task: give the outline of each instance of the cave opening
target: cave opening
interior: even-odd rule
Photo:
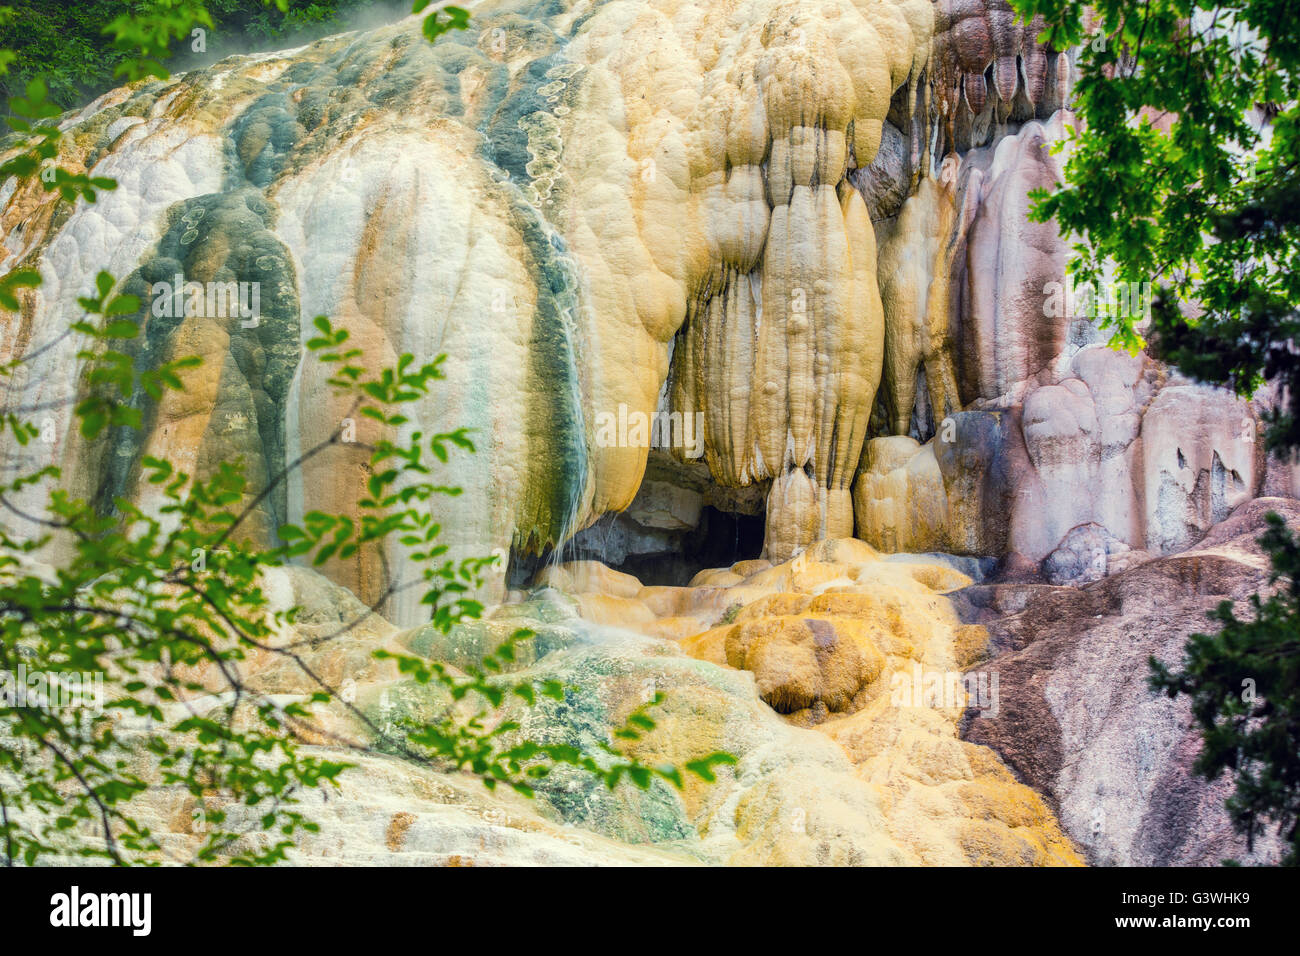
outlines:
[[[764,514],[752,515],[729,512],[705,505],[701,510],[700,523],[693,531],[682,533],[678,551],[661,554],[628,555],[617,569],[634,575],[646,586],[685,586],[701,570],[728,567],[739,561],[758,558],[763,550],[765,527]]]
[[[607,515],[556,549],[547,549],[541,556],[512,553],[507,583],[511,589],[527,589],[540,569],[549,564],[585,560],[599,561],[612,569],[635,576],[645,586],[686,586],[699,571],[711,568],[725,568],[739,561],[759,558],[763,549],[765,530],[765,514],[742,514],[705,505],[700,508],[698,522],[694,527],[671,531],[646,527],[624,513]]]

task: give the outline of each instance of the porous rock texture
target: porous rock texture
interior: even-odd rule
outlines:
[[[356,516],[378,427],[328,388],[330,369],[306,355],[314,316],[326,314],[376,366],[446,354],[445,376],[398,436],[470,427],[477,451],[438,467],[437,478],[465,490],[436,515],[451,557],[505,556],[479,595],[492,610],[448,639],[428,629],[415,590],[401,590],[361,627],[313,652],[319,673],[358,685],[362,707],[420,714],[437,703],[369,653],[388,646],[466,665],[522,624],[539,631],[539,652],[522,666],[579,688],[569,707],[525,715],[526,731],[573,743],[597,742],[654,687],[666,692],[659,729],[640,744],[648,756],[681,761],[724,748],[741,759],[714,787],[611,792],[559,773],[532,804],[485,796],[471,782],[404,761],[339,710],[321,719],[369,751],[299,859],[356,862],[1078,863],[1205,862],[1235,846],[1213,790],[1187,776],[1195,745],[1172,706],[1141,697],[1139,645],[1172,654],[1213,590],[1238,598],[1264,571],[1245,543],[1196,544],[1254,513],[1257,495],[1295,495],[1300,466],[1267,457],[1257,429],[1264,404],[1183,380],[1146,355],[1112,351],[1099,318],[1062,293],[1068,249],[1053,224],[1029,222],[1030,193],[1062,177],[1073,54],[1039,42],[1042,23],[1016,24],[1005,0],[477,0],[469,29],[428,44],[415,18],[277,54],[230,57],[202,71],[119,88],[63,119],[60,164],[119,181],[95,203],[60,204],[36,182],[0,184],[0,269],[38,268],[44,283],[1,319],[0,360],[26,359],[4,383],[3,407],[38,408],[42,440],[2,449],[9,472],[61,465],[65,487],[110,512],[119,497],[155,506],[141,462],[159,456],[200,477],[241,460],[255,496],[300,455],[304,463],[261,499],[249,530],[264,540],[311,508]],[[143,301],[129,348],[140,367],[199,354],[183,393],[135,397],[144,426],[82,440],[69,412],[86,387],[73,324],[100,268]],[[285,600],[306,606],[300,629],[336,625],[389,591],[406,559],[398,546],[329,561],[322,577],[299,569],[271,573]],[[1004,702],[959,733],[962,707],[900,704],[907,675],[962,675],[996,653]],[[257,283],[261,308],[253,320],[203,302],[159,313],[160,290],[175,282]],[[258,687],[294,698],[314,690],[273,654],[246,662]],[[751,552],[713,559],[720,514],[762,526]],[[158,804],[155,823],[182,854],[194,843],[187,807]],[[609,565],[672,564],[690,586],[651,586]],[[18,510],[41,512],[49,481],[15,492]],[[998,583],[969,586],[973,574],[998,564]]]
[[[1050,115],[1065,102],[1069,80],[1070,55],[1038,41],[1046,25],[1040,15],[1023,24],[1006,0],[937,0],[935,7],[934,91],[949,143],[974,146],[989,135],[991,122]]]
[[[141,402],[146,429],[86,447],[62,410],[50,412],[52,443],[28,454],[28,464],[63,463],[77,491],[107,504],[119,494],[143,496],[138,465],[145,454],[170,456],[203,475],[219,462],[243,457],[253,488],[340,427],[349,410],[327,387],[328,369],[302,358],[314,315],[327,314],[376,365],[404,352],[447,355],[447,383],[415,414],[410,430],[468,425],[479,435],[479,453],[455,464],[465,494],[449,507],[443,535],[459,554],[542,550],[635,498],[649,443],[605,422],[655,412],[679,329],[677,407],[707,414],[710,464],[721,483],[772,480],[769,513],[774,551],[790,552],[826,532],[852,533],[849,493],[880,373],[882,324],[871,219],[845,171],[872,162],[894,91],[918,84],[933,21],[927,0],[738,0],[700,5],[658,0],[558,3],[506,0],[472,4],[472,29],[427,44],[416,18],[279,54],[229,58],[206,70],[115,90],[66,120],[61,163],[117,178],[118,189],[58,215],[37,181],[3,192],[4,267],[37,267],[45,282],[8,321],[3,358],[33,354],[22,404],[45,405],[78,392],[78,343],[62,334],[101,267],[142,298],[140,360],[147,364],[195,352],[205,358],[183,397]],[[305,502],[337,511],[353,510],[375,424],[350,422],[356,440],[315,456],[262,503],[264,529],[301,515]],[[175,318],[151,314],[156,285],[181,274],[186,282],[259,282],[262,314],[254,326],[198,306]],[[383,562],[358,554],[330,572],[368,597],[385,588]],[[692,368],[691,342],[708,340],[708,368]],[[398,619],[414,620],[411,601],[393,608]]]
[[[684,845],[714,860],[736,863],[830,864],[1077,865],[1080,857],[1035,792],[1019,785],[989,750],[958,739],[961,706],[931,706],[899,695],[902,679],[910,687],[914,670],[957,675],[983,652],[987,632],[961,624],[945,595],[971,580],[945,563],[920,558],[889,562],[860,540],[823,540],[791,561],[753,560],[702,572],[688,587],[643,587],[633,578],[590,561],[548,568],[535,601],[561,590],[585,627],[603,631],[602,655],[618,647],[617,680],[604,681],[606,695],[662,690],[668,695],[658,729],[637,745],[641,754],[680,762],[716,746],[738,754],[741,763],[713,788],[687,788],[683,827],[696,829],[700,842]],[[627,673],[625,655],[634,647],[654,658]],[[569,677],[586,668],[561,656],[549,665]]]
[[[279,645],[295,647],[309,670],[334,687],[352,680],[350,696],[364,722],[338,700],[317,706],[309,698],[321,687],[302,669],[270,651],[233,663],[252,689],[311,709],[312,717],[297,724],[309,755],[349,762],[338,792],[306,794],[301,808],[321,829],[298,840],[291,859],[299,864],[468,865],[622,864],[869,865],[1078,865],[1082,860],[1041,797],[1015,779],[990,748],[958,739],[960,707],[901,704],[891,696],[891,674],[914,666],[953,671],[984,645],[984,629],[962,627],[943,593],[970,580],[943,564],[884,562],[866,544],[846,538],[816,545],[808,559],[774,566],[765,560],[708,572],[699,587],[644,588],[633,578],[592,561],[556,567],[526,599],[444,633],[429,626],[400,630],[373,614],[340,634],[367,609],[347,592],[308,569],[270,569],[263,583],[277,610],[299,603],[315,609],[276,634]],[[451,705],[445,694],[369,656],[375,648],[412,654],[456,668],[475,664],[521,626],[535,631],[505,679],[559,680],[566,689],[562,702],[543,698],[531,708],[512,698],[502,718],[520,721],[514,736],[596,752],[631,711],[661,691],[654,730],[623,748],[648,763],[681,765],[720,749],[738,758],[712,785],[690,777],[681,793],[660,780],[644,791],[625,785],[612,790],[588,774],[561,767],[536,783],[536,799],[490,793],[474,778],[407,759],[404,730]],[[161,843],[167,860],[185,861],[203,841],[203,814],[192,796],[175,788],[156,788],[135,801],[133,812]],[[767,633],[797,645],[800,626],[812,635],[813,653],[763,653],[757,645]],[[163,709],[169,719],[204,710],[213,697],[191,692]],[[224,682],[216,666],[205,662],[186,675],[214,691]],[[242,830],[249,808],[224,807],[231,830]],[[135,727],[128,717],[115,730],[128,743]],[[753,634],[748,655],[733,645],[743,634]],[[144,748],[134,771],[150,780]],[[250,848],[266,837],[242,836]]]
[[[957,601],[965,619],[982,622],[991,635],[987,661],[978,666],[999,672],[1002,700],[997,717],[973,716],[964,738],[994,747],[1021,780],[1051,798],[1063,826],[1093,864],[1135,866],[1216,865],[1228,858],[1250,863],[1277,863],[1282,849],[1275,833],[1265,832],[1248,852],[1245,838],[1234,833],[1223,805],[1233,788],[1227,775],[1209,785],[1191,769],[1201,744],[1186,697],[1173,700],[1148,690],[1148,656],[1177,665],[1189,634],[1214,630],[1207,614],[1225,600],[1233,602],[1238,616],[1249,618],[1248,597],[1267,588],[1270,564],[1257,545],[1267,511],[1279,512],[1293,528],[1300,524],[1300,506],[1292,499],[1261,498],[1242,505],[1187,551],[1150,559],[1081,588],[1027,584],[989,584],[972,588]]]
[[[0,192],[4,267],[36,267],[45,281],[6,322],[2,357],[31,356],[23,375],[6,383],[10,402],[44,408],[46,442],[17,452],[17,465],[63,464],[71,489],[109,507],[119,494],[150,500],[139,470],[144,455],[168,456],[201,476],[228,460],[243,460],[252,492],[340,427],[351,439],[314,456],[262,501],[254,528],[267,535],[309,507],[354,511],[374,422],[352,421],[303,347],[318,313],[346,329],[374,363],[445,352],[447,381],[414,414],[408,429],[474,428],[479,451],[453,463],[464,495],[446,506],[443,537],[457,555],[541,553],[637,499],[654,434],[681,460],[700,454],[717,489],[764,499],[765,554],[782,561],[819,539],[857,534],[885,549],[913,539],[954,552],[1047,557],[1072,527],[1093,520],[1130,547],[1176,550],[1262,486],[1262,461],[1241,439],[1255,410],[1214,392],[1153,397],[1165,377],[1146,360],[1097,351],[1082,368],[1074,353],[1103,337],[1092,320],[1053,306],[1052,284],[1064,281],[1065,246],[1052,224],[1028,222],[1029,192],[1058,181],[1069,111],[1059,108],[1070,57],[1037,43],[1037,25],[1014,25],[1004,0],[737,0],[699,5],[657,0],[557,3],[487,0],[472,5],[472,28],[428,45],[413,19],[278,54],[228,58],[205,70],[121,88],[65,119],[61,163],[119,180],[100,202],[62,208],[34,182]],[[138,400],[146,427],[86,445],[62,403],[81,389],[77,337],[62,335],[101,267],[144,300],[136,357],[144,366],[191,353],[205,358],[182,396]],[[930,450],[945,480],[939,496],[927,460],[914,466],[922,526],[884,475],[868,442],[898,435],[959,446]],[[251,323],[204,303],[159,316],[159,285],[182,281],[258,283],[261,314]],[[329,573],[367,599],[383,592],[400,555],[365,552],[331,563]],[[962,411],[993,411],[999,424],[954,428]],[[415,597],[403,593],[388,610],[401,622],[417,620]],[[985,136],[957,134],[983,116],[997,119]],[[1138,435],[1149,405],[1161,437]],[[664,431],[639,426],[656,413],[677,423]],[[500,600],[506,579],[495,578],[485,595]],[[36,508],[47,488],[24,493]]]

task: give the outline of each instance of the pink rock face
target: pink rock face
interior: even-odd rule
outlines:
[[[1150,402],[1155,374],[1153,363],[1142,356],[1129,356],[1100,344],[1081,349],[1061,372],[1060,381],[1034,389],[1024,399],[1021,425],[1025,454],[1013,483],[1017,489],[1011,522],[1010,547],[1037,561],[1056,548],[1074,527],[1094,522],[1127,547],[1143,548],[1146,518],[1142,509],[1141,444],[1138,439],[1143,411]]]
[[[1049,290],[1063,281],[1067,249],[1054,223],[1030,223],[1030,190],[1052,188],[1061,176],[1060,159],[1050,153],[1050,142],[1060,134],[1059,119],[1050,124],[1030,123],[1017,135],[1002,140],[990,156],[976,157],[967,189],[978,189],[979,207],[968,234],[964,273],[967,312],[964,324],[963,383],[971,393],[967,398],[994,398],[1036,374],[1055,358],[1065,345],[1068,322],[1067,316],[1049,314]]]
[[[1257,544],[1266,511],[1279,511],[1293,527],[1300,518],[1297,502],[1277,498],[1248,501],[1186,553],[1146,561],[1081,589],[1033,584],[997,584],[970,589],[962,617],[986,626],[999,653],[981,667],[1000,674],[1000,707],[996,718],[975,717],[966,729],[966,739],[992,746],[1022,779],[1054,798],[1062,824],[1094,865],[1159,866],[1213,866],[1230,857],[1249,864],[1277,863],[1281,849],[1273,828],[1261,834],[1252,853],[1232,828],[1223,805],[1233,788],[1226,777],[1209,784],[1191,769],[1201,744],[1185,697],[1174,700],[1150,692],[1145,682],[1148,655],[1170,663],[1180,660],[1188,634],[1208,629],[1206,614],[1222,600],[1233,601],[1242,616],[1248,596],[1266,585],[1268,571]],[[1107,546],[1094,541],[1093,554]],[[1105,536],[1092,528],[1080,533]]]
[[[907,438],[872,439],[855,490],[859,537],[884,550],[943,550],[973,554],[1018,554],[1036,564],[1058,552],[1055,563],[1063,567],[1050,575],[1061,583],[1089,578],[1076,558],[1083,553],[1070,536],[1086,525],[1106,540],[1102,573],[1112,573],[1110,557],[1131,551],[1161,555],[1186,549],[1234,508],[1275,486],[1291,487],[1284,463],[1272,462],[1272,485],[1266,483],[1266,462],[1255,408],[1229,391],[1167,380],[1168,373],[1145,354],[1132,355],[1096,343],[1079,348],[1071,345],[1032,378],[1018,382],[995,402],[976,402],[996,411],[966,411],[948,417],[933,440],[922,446]]]
[[[1126,548],[1165,554],[1189,547],[1213,525],[1262,490],[1264,472],[1263,447],[1255,438],[1258,419],[1250,404],[1224,390],[1185,384],[1161,385],[1162,371],[1145,355],[1130,356],[1099,344],[1083,348],[1023,398],[1020,432],[1024,443],[1024,458],[1009,454],[1014,492],[1007,546],[1036,561],[1064,546],[1073,528],[1092,523]]]
[[[1144,485],[1147,508],[1146,542],[1149,549],[1162,554],[1187,548],[1215,524],[1223,520],[1237,507],[1259,494],[1264,475],[1263,441],[1257,440],[1257,422],[1249,402],[1232,398],[1217,390],[1191,384],[1168,387],[1160,392],[1143,419]]]
[[[1025,402],[1022,426],[1025,442],[1033,472],[1033,483],[1041,492],[1041,506],[1017,514],[1014,537],[1016,550],[1036,558],[1062,538],[1069,529],[1087,519],[1092,505],[1091,496],[1079,490],[1095,486],[1100,457],[1097,435],[1098,428],[1095,404],[1087,388],[1078,380],[1070,379],[1059,385],[1046,386],[1031,393]]]

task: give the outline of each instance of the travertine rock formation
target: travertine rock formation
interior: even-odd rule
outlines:
[[[670,688],[666,719],[645,746],[657,758],[685,759],[696,748],[728,747],[743,756],[734,778],[686,802],[706,848],[733,863],[879,863],[1073,865],[1079,857],[1036,794],[1021,785],[984,749],[957,739],[957,727],[967,699],[924,698],[919,686],[938,686],[945,675],[955,680],[985,654],[985,629],[961,625],[945,595],[971,581],[945,564],[921,559],[887,562],[859,540],[822,541],[789,562],[754,560],[702,572],[689,587],[640,587],[635,579],[592,563],[557,566],[543,580],[571,594],[581,618],[600,628],[617,627],[670,640],[671,650],[656,650],[657,671],[676,674],[668,683],[656,677],[654,688]],[[786,716],[752,724],[750,694]],[[701,659],[682,696],[681,651]],[[722,673],[740,678],[728,702],[718,697]],[[971,706],[998,707],[995,685],[992,699],[971,697]]]
[[[354,597],[307,569],[270,570],[264,584],[277,609],[300,603],[310,609],[275,639],[298,649],[311,671],[336,688],[350,681],[351,697],[379,735],[339,703],[311,704],[318,684],[286,659],[265,651],[236,663],[251,688],[311,709],[313,717],[297,726],[315,756],[357,764],[343,773],[341,792],[305,794],[301,809],[322,826],[299,841],[292,858],[299,863],[416,865],[721,863],[755,865],[1079,865],[1081,857],[1040,796],[1016,781],[989,748],[958,739],[959,702],[910,698],[914,669],[958,675],[988,640],[983,628],[961,626],[943,594],[970,581],[943,564],[886,562],[852,539],[820,543],[805,557],[778,566],[762,560],[704,573],[698,587],[651,588],[595,562],[556,566],[528,599],[444,634],[429,626],[401,631],[374,614],[340,637],[339,628],[366,611]],[[628,785],[611,790],[594,777],[561,767],[537,782],[535,801],[490,793],[475,780],[397,757],[401,728],[450,705],[433,685],[419,683],[369,655],[377,647],[422,656],[456,667],[473,664],[522,625],[535,631],[509,677],[561,680],[565,700],[508,705],[528,739],[596,750],[633,708],[662,691],[655,729],[627,747],[645,762],[681,764],[720,749],[739,758],[712,786],[693,779],[681,794],[660,781],[644,792]],[[157,788],[138,799],[136,812],[173,860],[186,860],[203,840],[204,806],[179,788]],[[808,655],[791,655],[762,636],[802,629],[812,636]],[[216,665],[203,662],[186,675],[213,690],[224,685]],[[164,707],[167,713],[203,712],[212,698],[199,693]],[[748,633],[756,635],[743,669],[726,665]],[[231,806],[227,826],[238,830],[252,809]],[[793,706],[812,704],[784,719],[769,703]],[[136,725],[128,717],[115,730],[129,741]],[[811,675],[814,700],[797,696]],[[737,623],[700,631],[730,615]]]
[[[1161,390],[1143,418],[1143,478],[1148,517],[1146,545],[1160,554],[1185,549],[1196,541],[1209,526],[1225,519],[1235,508],[1259,494],[1264,471],[1262,431],[1249,401],[1227,399],[1222,393],[1200,386],[1186,384]]]
[[[1191,769],[1201,743],[1186,698],[1171,700],[1146,688],[1147,656],[1176,663],[1189,634],[1212,629],[1206,614],[1224,600],[1234,601],[1239,615],[1249,615],[1245,599],[1267,585],[1269,565],[1255,541],[1264,530],[1263,515],[1271,509],[1280,512],[1294,528],[1300,517],[1295,501],[1273,498],[1245,503],[1189,550],[1132,567],[1082,589],[1000,583],[974,588],[962,595],[963,617],[983,623],[992,634],[992,660],[978,665],[999,671],[1004,705],[995,720],[977,714],[964,736],[996,748],[1021,779],[1052,798],[1064,827],[1083,849],[1092,864],[1133,866],[1218,865],[1227,857],[1257,864],[1278,861],[1281,849],[1273,832],[1261,834],[1253,853],[1247,853],[1245,838],[1234,834],[1222,805],[1233,789],[1225,777],[1209,785]]]
[[[1163,555],[1187,547],[1237,506],[1263,492],[1266,464],[1258,417],[1251,404],[1223,391],[1190,384],[1165,383],[1164,374],[1145,356],[1128,357],[1099,344],[1065,352],[1039,379],[1023,384],[1030,389],[1024,399],[999,410],[961,412],[940,423],[939,433],[924,446],[902,436],[869,440],[854,490],[858,536],[887,550],[1001,554],[1016,552],[1037,563],[1062,546],[1071,530],[1091,523],[1121,550],[1136,549]]]
[[[769,510],[773,553],[788,553],[826,533],[852,533],[850,489],[880,373],[882,320],[875,270],[876,243],[864,202],[844,177],[875,157],[893,92],[915,89],[928,56],[932,16],[927,1],[745,0],[703,5],[625,0],[603,4],[477,3],[471,31],[426,44],[413,21],[279,55],[227,59],[207,71],[115,91],[71,119],[62,162],[118,177],[121,187],[101,202],[58,217],[37,183],[5,194],[6,266],[37,266],[47,280],[5,337],[6,357],[45,348],[66,328],[96,269],[106,266],[146,300],[143,361],[196,352],[207,360],[184,398],[144,407],[147,432],[84,449],[63,414],[52,413],[53,446],[39,451],[78,476],[78,489],[103,501],[137,492],[140,456],[165,453],[199,470],[242,455],[255,486],[338,427],[348,411],[329,397],[324,370],[300,360],[310,317],[326,313],[378,362],[402,351],[448,353],[448,386],[412,426],[473,425],[482,453],[457,465],[466,494],[443,527],[460,553],[542,549],[634,499],[650,443],[605,421],[654,413],[680,327],[673,408],[707,414],[707,457],[719,483],[773,482]],[[317,457],[265,503],[265,528],[300,514],[308,487],[316,504],[342,511],[352,507],[365,453],[344,447]],[[258,282],[262,309],[256,323],[202,307],[166,319],[150,312],[157,283]],[[40,352],[31,369],[31,404],[77,391],[76,343],[68,338]],[[382,567],[361,557],[333,572],[368,595],[382,590]],[[369,422],[356,422],[358,444],[372,438]]]
[[[1030,122],[1018,134],[1001,139],[995,146],[971,152],[963,166],[966,190],[979,198],[968,234],[961,273],[967,281],[963,292],[963,379],[972,397],[991,399],[1013,389],[1016,384],[1034,376],[1059,354],[1067,342],[1070,316],[1052,315],[1049,283],[1064,281],[1067,248],[1054,223],[1030,223],[1030,190],[1052,187],[1060,178],[1063,157],[1051,153],[1052,144],[1064,136],[1063,113],[1049,123]]]
[[[668,690],[667,718],[647,748],[674,761],[723,746],[743,759],[719,791],[610,796],[577,781],[548,793],[544,810],[468,800],[460,783],[372,754],[366,766],[386,795],[382,825],[359,783],[308,858],[356,845],[362,859],[566,861],[578,859],[557,819],[587,827],[581,858],[605,861],[1075,863],[1079,858],[1047,805],[987,748],[958,738],[959,708],[898,706],[893,679],[914,669],[958,676],[978,660],[985,632],[960,623],[946,596],[997,562],[1002,582],[1032,578],[1105,591],[1182,565],[1164,562],[1257,495],[1300,490],[1300,466],[1265,458],[1256,404],[1179,379],[1148,357],[1109,350],[1100,318],[1063,294],[1067,246],[1051,223],[1029,223],[1030,190],[1053,187],[1063,171],[1072,54],[1038,43],[1041,23],[1015,24],[1005,0],[479,0],[469,29],[427,44],[414,18],[279,54],[228,58],[203,71],[115,90],[64,121],[62,164],[119,180],[96,204],[59,205],[34,182],[0,184],[0,269],[39,268],[44,284],[0,320],[0,360],[26,359],[4,386],[3,408],[37,407],[41,440],[3,451],[10,472],[62,465],[66,486],[109,511],[118,496],[152,503],[140,461],[154,454],[204,477],[222,462],[243,460],[253,493],[340,428],[345,440],[308,459],[261,502],[254,531],[266,537],[310,508],[353,514],[366,480],[373,421],[354,421],[304,347],[314,315],[328,314],[376,364],[446,354],[446,381],[413,414],[407,433],[471,427],[477,453],[453,459],[437,477],[465,490],[437,515],[452,556],[509,555],[484,596],[498,609],[449,644],[426,632],[414,589],[387,602],[369,628],[321,653],[321,671],[363,684],[366,707],[430,705],[368,654],[395,641],[441,660],[488,647],[518,622],[548,626],[546,652],[528,665],[584,687],[580,710],[534,726],[568,739],[604,734],[652,682]],[[142,367],[194,353],[204,359],[181,393],[137,401],[145,424],[88,444],[74,431],[69,400],[84,394],[79,338],[66,333],[101,268],[144,302],[133,357]],[[1061,754],[1149,723],[1134,693],[1093,723],[1070,704],[1068,686],[1035,703],[1032,667],[1136,670],[1121,615],[1087,648],[1059,634],[1005,656],[1004,694],[1062,723]],[[1099,860],[1206,860],[1219,834],[1199,848],[1138,853],[1130,824],[1103,847],[1087,837],[1080,778],[1040,767],[986,716],[977,730],[1025,780],[1055,797],[1067,830]],[[287,571],[277,585],[323,615],[381,596],[403,570],[397,548],[328,564],[329,580]],[[1127,814],[1163,812],[1171,787],[1114,788]],[[692,587],[646,586],[624,566],[668,562]],[[303,694],[292,676],[262,658],[250,661],[268,690]],[[188,296],[190,284],[234,284],[236,304]],[[28,513],[43,509],[48,484],[14,496]],[[1051,755],[1048,724],[1016,718]]]
[[[708,463],[720,484],[735,485],[769,481],[767,551],[784,558],[815,540],[852,533],[852,509],[849,493],[881,375],[885,326],[877,280],[875,236],[864,199],[846,177],[851,169],[869,164],[876,155],[890,95],[906,83],[913,89],[928,49],[930,26],[926,4],[911,1],[861,6],[865,22],[843,24],[843,13],[797,16],[790,27],[766,28],[751,85],[717,84],[717,101],[712,162],[692,171],[691,189],[706,212],[703,223],[711,265],[691,288],[687,315],[674,358],[671,407],[685,416],[704,415]]]
[[[991,124],[1013,118],[1046,118],[1065,103],[1069,81],[1070,61],[1068,55],[1038,41],[1045,25],[1041,15],[1021,24],[1006,0],[936,0],[934,31],[934,93],[949,143],[962,147],[980,144],[989,134]]]
[[[1036,563],[1059,549],[1072,529],[1093,523],[1122,549],[1167,553],[1186,547],[1238,504],[1262,493],[1266,468],[1255,406],[1228,393],[1175,380],[1145,355],[1128,356],[1105,347],[1099,305],[1074,292],[1065,273],[1066,247],[1053,225],[1027,222],[1030,189],[1050,187],[1060,176],[1062,159],[1050,147],[1064,135],[1064,111],[1048,122],[1028,121],[1017,133],[965,154],[951,175],[947,158],[937,184],[953,196],[945,225],[917,229],[914,210],[936,193],[924,183],[903,206],[882,249],[882,288],[886,290],[886,406],[890,431],[926,442],[918,447],[888,436],[869,438],[853,491],[857,535],[886,550],[937,550],[981,554],[1017,553]],[[892,366],[912,367],[919,351],[897,306],[947,284],[947,310],[931,307],[928,332],[955,315],[961,319],[921,374],[890,375]],[[930,251],[938,258],[932,281],[915,253],[893,257],[895,245]],[[957,384],[948,384],[949,362],[956,362]],[[1129,307],[1140,308],[1143,300],[1135,294]],[[926,345],[944,341],[932,331]]]
[[[953,301],[952,269],[954,248],[962,232],[956,200],[956,179],[959,163],[954,155],[945,159],[938,179],[924,177],[911,197],[904,203],[886,241],[882,243],[878,263],[885,320],[883,387],[889,425],[895,435],[906,435],[913,429],[913,417],[918,418],[916,431],[930,433],[934,423],[963,408],[956,380],[954,337],[952,333]],[[918,389],[924,389],[920,416],[916,410]]]
[[[47,406],[78,393],[76,337],[62,335],[97,269],[107,267],[145,300],[138,359],[146,364],[194,352],[205,358],[183,397],[139,401],[147,426],[86,447],[60,407],[46,412],[50,441],[22,451],[16,465],[64,464],[74,490],[109,506],[116,495],[149,497],[138,476],[144,454],[166,455],[203,475],[219,461],[244,460],[253,490],[342,425],[355,440],[316,456],[262,503],[263,534],[312,505],[348,512],[358,497],[373,422],[352,422],[302,348],[313,315],[328,314],[378,363],[404,351],[447,354],[448,381],[409,427],[472,426],[480,452],[453,463],[464,496],[448,505],[443,534],[457,555],[541,552],[635,500],[655,439],[688,463],[701,454],[719,494],[765,498],[766,554],[782,560],[819,539],[859,533],[878,545],[1045,557],[1072,526],[1095,520],[1132,547],[1175,548],[1242,497],[1258,493],[1262,464],[1216,437],[1182,474],[1164,459],[1191,452],[1203,419],[1221,430],[1252,415],[1236,405],[1181,419],[1158,404],[1162,450],[1138,463],[1130,427],[1150,396],[1109,383],[1104,414],[1095,406],[1097,381],[1130,375],[1122,358],[1093,359],[1093,379],[1063,374],[1075,348],[1099,337],[1093,322],[1050,308],[1050,286],[1063,280],[1065,249],[1052,224],[1028,224],[1029,190],[1054,183],[1062,160],[1050,151],[1068,123],[1055,82],[1070,60],[1036,43],[1000,0],[930,4],[927,0],[732,0],[704,5],[648,0],[542,5],[506,0],[475,5],[472,30],[427,45],[413,20],[278,55],[230,58],[205,71],[115,91],[68,120],[62,162],[118,178],[116,191],[59,213],[36,183],[3,192],[4,267],[39,267],[46,282],[7,323],[3,357],[32,356],[24,378],[9,382],[10,404]],[[923,515],[907,510],[908,492],[873,490],[882,456],[863,453],[870,439],[893,435],[956,445],[917,462]],[[253,319],[205,302],[159,312],[176,282],[255,284],[260,298]],[[1000,440],[1003,477],[971,473],[991,462],[990,430],[944,427],[975,407],[1020,417],[1022,435]],[[361,553],[329,571],[364,597],[381,594],[398,556]],[[961,113],[988,114],[994,104],[1000,135],[978,149],[939,130]],[[662,546],[654,533],[624,539],[629,548]],[[388,612],[408,622],[419,610],[399,600]],[[1015,498],[1013,514],[989,505]]]

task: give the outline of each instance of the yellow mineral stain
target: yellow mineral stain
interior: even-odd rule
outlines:
[[[910,694],[919,675],[938,675],[934,686],[951,685],[985,656],[988,634],[982,627],[962,625],[945,593],[970,584],[967,577],[938,562],[883,560],[873,548],[855,539],[823,539],[787,562],[748,561],[698,574],[689,588],[632,588],[627,576],[590,562],[549,568],[546,579],[574,591],[582,614],[594,620],[676,640],[683,653],[712,664],[752,673],[759,696],[788,723],[811,730],[846,756],[863,790],[819,787],[818,779],[765,781],[744,791],[736,808],[737,836],[745,846],[730,862],[771,864],[881,861],[933,865],[1083,865],[1083,859],[1041,796],[1016,780],[993,750],[959,739],[959,722],[966,700],[943,696],[913,701]],[[725,717],[712,711],[719,701],[694,699],[656,730],[640,755],[672,760],[718,743]],[[693,788],[687,792],[688,806],[698,809],[709,796]],[[788,812],[799,824],[788,827],[781,816]]]

